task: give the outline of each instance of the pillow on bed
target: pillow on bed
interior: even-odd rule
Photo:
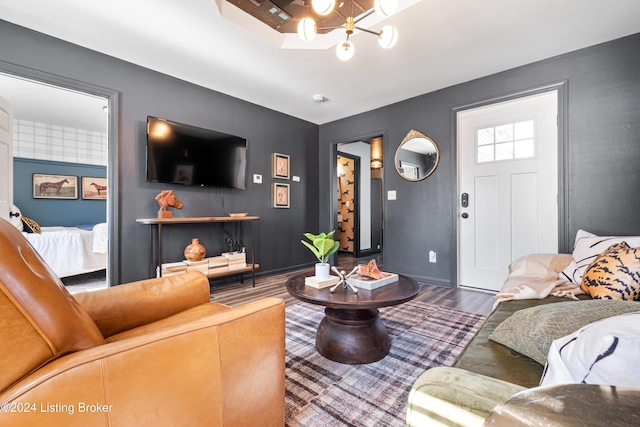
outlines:
[[[616,316],[592,323],[567,336],[554,341],[550,350],[547,364],[540,385],[546,386],[575,383],[609,385],[636,388],[640,387],[640,369],[638,369],[638,354],[640,354],[640,311]]]
[[[19,231],[23,231],[23,223],[21,219],[22,217],[21,212],[18,207],[12,204],[10,208],[10,221]]]
[[[584,273],[588,266],[605,250],[614,244],[626,241],[629,246],[633,248],[640,248],[640,236],[598,236],[580,229],[576,235],[574,250],[572,254],[574,260],[560,273],[559,277],[564,278],[577,285],[581,284]]]
[[[585,293],[589,294],[595,299],[624,300],[640,300],[640,248],[632,249],[624,242],[613,245],[600,254],[585,271],[580,287]]]
[[[541,305],[519,310],[499,324],[489,337],[489,339],[511,348],[517,352],[531,358],[541,364],[545,364],[551,344],[554,340],[565,336],[592,322],[617,315],[636,311],[640,311],[640,303],[631,301],[592,300],[561,302]]]
[[[23,231],[29,233],[35,233],[39,234],[41,233],[41,229],[38,223],[35,221],[29,218],[22,216],[21,219],[23,223],[24,227]]]

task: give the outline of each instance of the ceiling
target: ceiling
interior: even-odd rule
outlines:
[[[359,32],[352,36],[356,55],[348,62],[340,62],[335,55],[335,44],[345,37],[342,29],[320,35],[312,42],[304,43],[294,34],[276,31],[225,0],[19,0],[0,0],[0,17],[5,20],[238,98],[318,124],[326,123],[426,93],[560,54],[640,32],[640,2],[635,0],[399,0],[399,11],[383,21],[374,14],[361,21],[361,27],[376,30],[389,23],[399,30],[398,44],[390,50],[381,50],[374,35]],[[322,95],[327,101],[323,103],[312,102],[313,95]]]

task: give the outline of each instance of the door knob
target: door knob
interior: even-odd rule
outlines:
[[[467,218],[469,217],[468,213],[465,212],[461,214],[462,218],[466,219]]]

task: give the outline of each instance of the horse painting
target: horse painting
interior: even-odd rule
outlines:
[[[94,186],[97,192],[99,197],[101,195],[101,191],[105,191],[106,194],[107,186],[105,185],[99,185],[95,183],[92,182],[90,185]]]
[[[164,190],[155,197],[156,201],[158,201],[160,208],[158,212],[158,218],[172,218],[172,212],[168,211],[168,207],[173,207],[177,209],[182,209],[183,205],[177,198],[172,190]]]
[[[42,195],[46,195],[48,189],[53,188],[56,190],[56,194],[60,194],[61,187],[62,187],[64,183],[68,183],[68,179],[64,179],[58,182],[44,182],[40,183],[39,188],[39,194]]]

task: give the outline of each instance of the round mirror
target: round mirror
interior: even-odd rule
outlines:
[[[437,144],[430,138],[420,132],[415,130],[411,130],[402,141],[395,154],[395,167],[399,174],[405,179],[411,181],[419,181],[424,179],[431,175],[438,165],[439,159],[439,150]]]

